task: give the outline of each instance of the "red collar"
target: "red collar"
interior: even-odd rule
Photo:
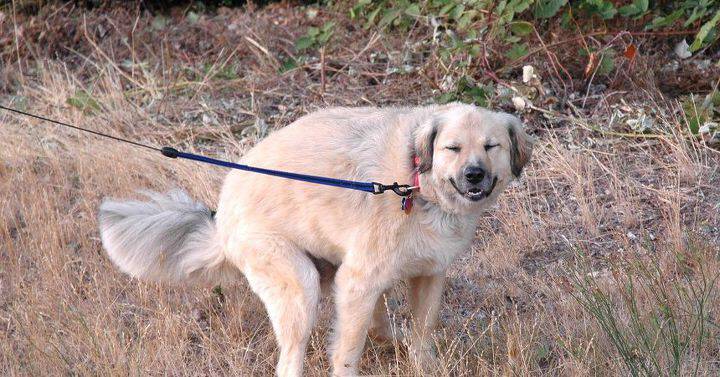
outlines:
[[[420,158],[418,156],[414,156],[413,159],[413,168],[412,181],[412,185],[417,188],[412,191],[417,192],[421,191],[420,190],[419,173]]]
[[[414,196],[420,192],[419,170],[420,158],[416,154],[413,158],[413,172],[411,178],[413,188],[412,192],[409,196],[402,199],[402,206],[401,206],[405,213],[409,215],[413,207],[414,201]]]

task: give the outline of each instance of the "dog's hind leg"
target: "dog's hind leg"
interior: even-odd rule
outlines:
[[[280,351],[276,372],[277,376],[301,376],[305,352],[316,317],[320,291],[320,282],[319,275],[312,262],[305,253],[290,242],[283,240],[264,238],[242,243],[242,260],[238,262],[252,289],[264,303],[274,330]]]

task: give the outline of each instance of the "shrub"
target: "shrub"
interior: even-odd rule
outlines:
[[[616,6],[614,2],[606,0],[582,0],[578,1],[558,0],[513,0],[505,1],[469,0],[428,0],[417,2],[406,0],[359,0],[349,11],[351,18],[362,22],[365,28],[375,27],[384,28],[406,28],[417,22],[440,23],[465,39],[477,38],[481,34],[487,34],[491,37],[498,37],[512,45],[513,53],[507,58],[516,59],[528,52],[521,39],[532,32],[532,28],[556,18],[564,28],[570,30],[581,25],[592,28],[594,23],[571,21],[594,19],[605,21],[623,19],[639,23],[646,30],[663,30],[679,28],[686,30],[697,30],[689,50],[694,52],[715,42],[718,38],[717,26],[720,21],[720,3],[713,0],[687,0],[675,2],[650,2],[646,0],[634,0],[622,6]]]

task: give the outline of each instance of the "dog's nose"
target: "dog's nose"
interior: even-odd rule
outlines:
[[[476,184],[482,181],[485,175],[485,171],[482,167],[476,166],[469,166],[464,169],[464,174],[467,181],[472,184]]]

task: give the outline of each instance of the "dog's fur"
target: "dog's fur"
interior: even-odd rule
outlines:
[[[111,260],[123,271],[140,279],[174,282],[194,280],[214,283],[237,280],[241,271],[266,306],[280,348],[277,375],[297,376],[302,374],[304,352],[315,321],[323,271],[334,270],[334,289],[337,318],[330,352],[334,375],[355,375],[368,330],[380,337],[391,335],[381,294],[402,278],[408,280],[415,325],[410,340],[412,355],[422,364],[433,358],[428,338],[437,318],[445,271],[458,253],[469,248],[475,235],[477,219],[520,172],[531,156],[532,143],[516,117],[461,104],[412,108],[333,108],[315,112],[272,134],[247,153],[242,163],[275,169],[359,181],[412,183],[413,157],[419,156],[420,190],[410,215],[400,210],[400,198],[391,193],[376,195],[237,171],[228,173],[215,219],[204,205],[193,202],[185,193],[150,194],[151,203],[105,201],[100,208],[99,220],[103,244]],[[472,183],[467,177],[468,166],[479,166],[487,172],[482,181]]]

